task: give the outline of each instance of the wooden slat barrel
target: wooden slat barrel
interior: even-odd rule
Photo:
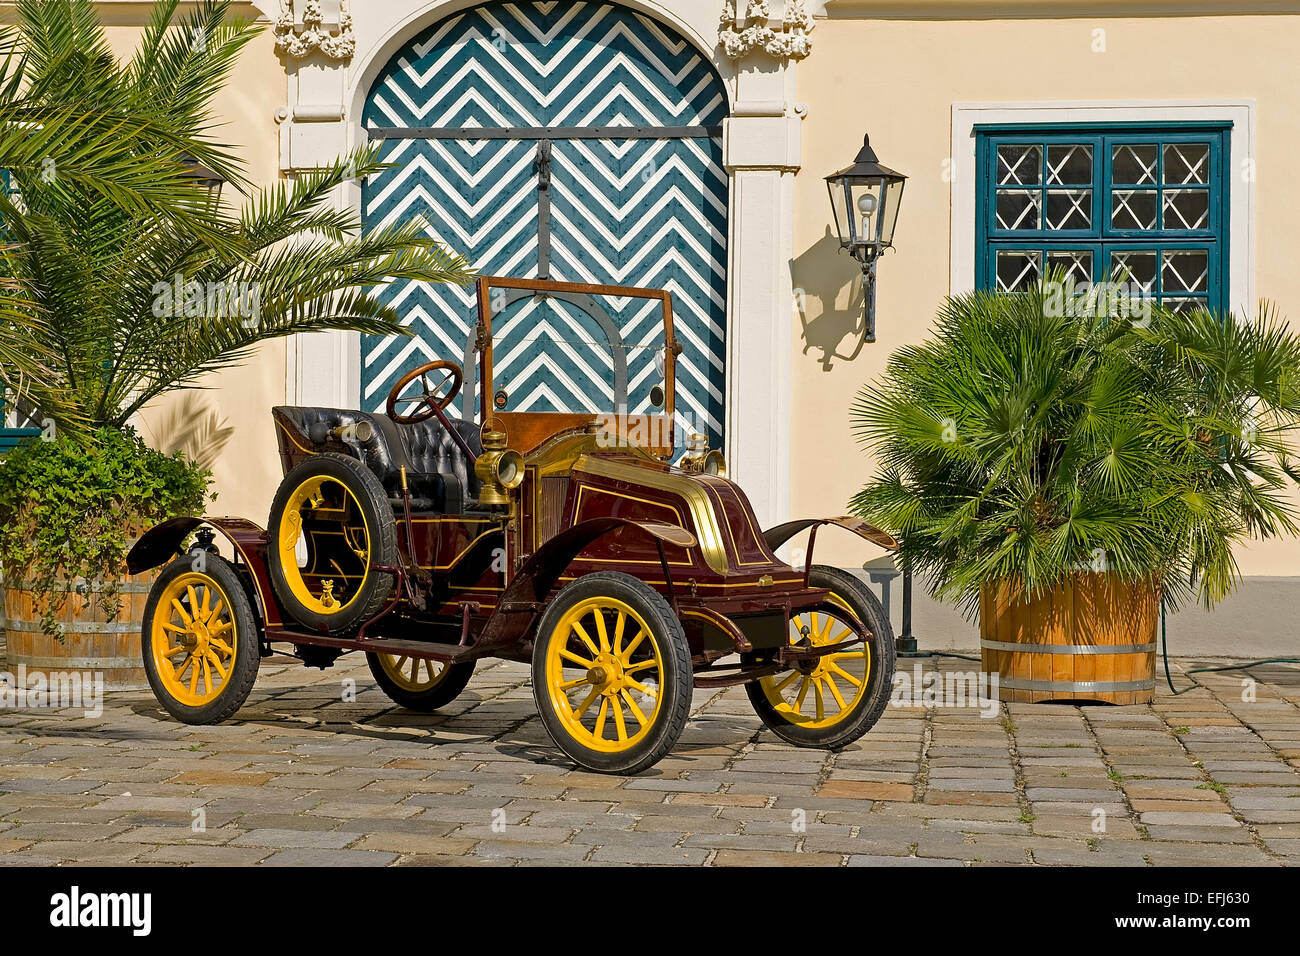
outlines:
[[[137,690],[149,687],[142,665],[140,634],[144,608],[155,573],[124,577],[117,592],[122,607],[111,622],[98,606],[98,584],[92,584],[87,594],[74,589],[66,592],[56,619],[63,625],[63,640],[44,634],[34,592],[22,581],[4,581],[5,625],[7,649],[6,670],[15,673],[23,665],[27,674],[59,672],[101,672],[106,690]]]
[[[983,588],[979,611],[983,670],[999,677],[999,696],[1002,701],[1021,702],[1080,700],[1119,704],[1149,703],[1154,697],[1159,598],[1149,585],[1126,583],[1114,574],[1099,572],[1076,573],[1055,589],[1029,599],[1004,583]]]

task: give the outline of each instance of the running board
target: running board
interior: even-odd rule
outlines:
[[[390,654],[400,657],[435,660],[453,663],[476,659],[490,653],[499,652],[501,648],[480,649],[472,646],[386,638],[367,638],[362,640],[283,629],[267,628],[265,634],[265,640],[270,643],[285,642],[335,648],[346,651],[359,651]]]

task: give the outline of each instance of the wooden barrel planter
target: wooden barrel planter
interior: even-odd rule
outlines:
[[[1159,597],[1149,585],[1127,583],[1110,573],[1079,572],[1052,591],[1028,599],[1005,584],[990,585],[981,592],[980,611],[981,654],[984,672],[999,675],[999,699],[1012,702],[1087,701],[1121,704],[1149,703],[1154,696]]]
[[[63,628],[63,640],[43,633],[35,594],[24,581],[5,582],[4,592],[7,651],[6,670],[15,674],[22,665],[28,673],[74,672],[102,672],[105,690],[144,690],[149,686],[143,669],[140,634],[145,603],[155,575],[151,573],[123,578],[117,590],[122,608],[111,622],[98,606],[99,584],[90,584],[85,592],[72,587],[65,591],[57,617]]]

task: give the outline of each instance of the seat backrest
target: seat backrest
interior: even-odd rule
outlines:
[[[477,498],[480,484],[472,465],[457,442],[446,431],[437,419],[433,418],[417,424],[395,426],[405,443],[406,455],[416,473],[438,473],[455,477],[470,498]],[[482,453],[479,427],[475,423],[459,419],[450,419],[450,423],[476,456]]]

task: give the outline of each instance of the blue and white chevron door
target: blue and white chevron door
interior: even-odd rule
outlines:
[[[721,447],[725,413],[727,178],[722,164],[721,125],[728,109],[724,87],[709,63],[675,31],[613,3],[491,2],[444,20],[416,37],[384,67],[369,95],[363,122],[393,168],[365,182],[362,211],[367,226],[422,218],[431,235],[466,257],[480,274],[670,289],[673,294],[677,337],[684,348],[677,365],[678,443],[687,428],[708,430],[713,447]],[[608,340],[586,314],[562,301],[536,298],[513,304],[496,318],[495,387],[505,390],[510,411],[613,410],[614,374]],[[472,289],[394,281],[381,292],[417,333],[410,338],[365,336],[362,343],[362,405],[378,410],[402,373],[433,359],[462,360],[476,315]],[[657,312],[639,300],[602,301],[626,354],[630,412],[650,413],[649,389],[659,374]],[[473,395],[459,401],[459,413],[473,418]]]

